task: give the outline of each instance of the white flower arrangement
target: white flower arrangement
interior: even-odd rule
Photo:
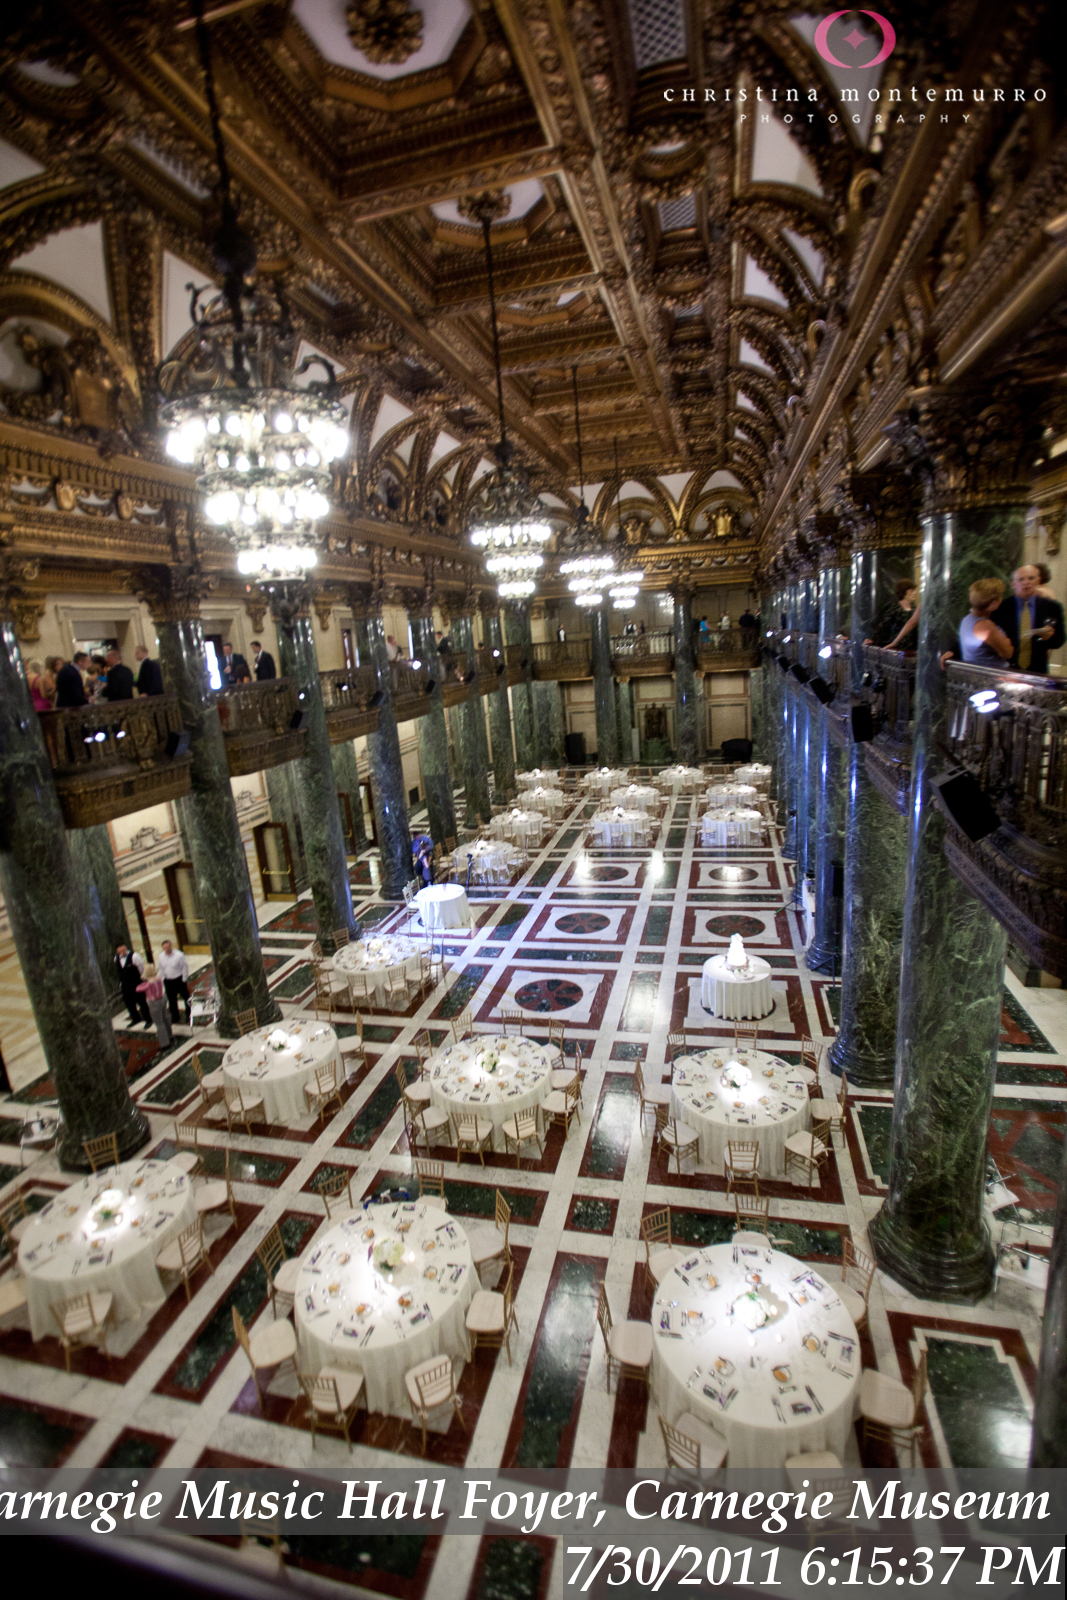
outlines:
[[[740,1297],[735,1303],[735,1311],[742,1324],[750,1331],[754,1331],[764,1326],[771,1318],[771,1306],[764,1298],[753,1292]]]
[[[277,1053],[286,1050],[290,1045],[290,1037],[284,1029],[279,1028],[272,1031],[267,1040],[268,1048]]]
[[[403,1257],[404,1247],[401,1241],[394,1239],[386,1239],[376,1246],[374,1252],[374,1262],[379,1271],[391,1271],[399,1265]]]
[[[500,1063],[498,1054],[494,1051],[483,1052],[480,1058],[480,1065],[483,1071],[490,1075],[495,1073]]]
[[[738,1062],[729,1062],[725,1067],[721,1076],[721,1082],[724,1087],[732,1089],[740,1089],[748,1085],[751,1081],[752,1074],[749,1068]]]

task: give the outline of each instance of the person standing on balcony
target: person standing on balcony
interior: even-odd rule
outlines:
[[[273,656],[268,652],[264,651],[260,641],[254,639],[250,644],[255,653],[253,665],[256,682],[275,679],[277,675],[276,667]]]
[[[225,641],[222,646],[223,655],[220,664],[220,674],[224,688],[229,688],[243,681],[250,681],[251,676],[246,658],[240,653],[234,653],[232,643]]]
[[[1058,602],[1039,595],[1040,575],[1036,566],[1024,565],[1016,569],[1012,576],[1013,595],[1004,600],[993,615],[993,620],[1013,643],[1012,667],[1019,671],[1039,675],[1048,674],[1048,651],[1060,648],[1066,640],[1063,608]]]
[[[84,652],[77,652],[72,661],[63,664],[56,675],[56,708],[76,708],[87,704],[87,698],[81,673],[89,667],[89,656]]]
[[[917,624],[917,593],[914,579],[902,578],[896,582],[894,599],[880,607],[873,624],[871,637],[865,640],[865,644],[897,649],[899,640],[912,631]]]
[[[146,646],[140,645],[135,648],[135,659],[140,665],[136,683],[137,692],[141,696],[158,696],[164,693],[162,673],[158,661],[152,659]]]
[[[1014,650],[1013,642],[993,618],[1003,598],[1004,585],[1001,579],[989,578],[976,581],[969,589],[970,612],[963,618],[959,628],[959,641],[962,660],[967,663],[997,667],[1003,661],[1009,660]]]
[[[122,663],[121,652],[116,648],[112,648],[107,651],[106,662],[107,672],[103,698],[109,702],[132,700],[134,692],[134,680],[132,671]]]
[[[724,612],[719,619],[719,630],[726,632],[730,631],[732,625],[729,613]]]
[[[390,663],[394,663],[400,658],[400,651],[394,636],[388,635],[386,638],[386,650],[387,658]]]
[[[158,964],[158,970],[163,982],[169,1008],[171,1024],[176,1026],[179,1021],[179,999],[184,1006],[186,1026],[191,1025],[191,1000],[188,986],[189,970],[187,958],[183,952],[175,950],[172,940],[166,939],[162,942],[162,951]]]
[[[752,630],[757,629],[759,625],[759,618],[753,614],[747,606],[745,610],[739,618],[739,627],[744,630]]]
[[[144,958],[137,952],[132,950],[124,943],[119,943],[116,948],[116,967],[124,1002],[127,1006],[130,1027],[142,1024],[146,1027],[152,1027],[152,1019],[144,995],[140,990],[145,968]]]

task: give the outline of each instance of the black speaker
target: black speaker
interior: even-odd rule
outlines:
[[[292,731],[298,731],[306,726],[307,716],[305,711],[298,709],[293,712],[290,721],[289,726]]]
[[[522,671],[526,671],[531,665],[529,658],[523,658],[520,663],[520,667]]]
[[[506,662],[500,660],[496,665],[496,671],[499,676],[506,672]]]
[[[463,682],[469,685],[477,677],[476,669],[471,668],[463,677]]]
[[[789,665],[789,659],[784,653],[777,656],[777,663],[780,669],[784,672],[788,671]]]
[[[798,682],[803,685],[809,681],[809,674],[806,668],[800,662],[796,662],[791,666],[790,670],[792,674]]]
[[[808,686],[813,692],[821,704],[828,704],[833,700],[835,691],[821,675],[817,674],[810,679]]]
[[[190,743],[190,733],[186,730],[172,731],[168,734],[165,749],[166,756],[171,759],[188,754]]]
[[[581,732],[572,732],[565,735],[565,756],[567,764],[573,766],[583,766],[586,762],[586,749],[585,734]]]
[[[850,716],[852,738],[855,743],[868,742],[874,738],[874,721],[870,705],[860,702],[852,704]]]
[[[933,781],[935,796],[942,808],[971,842],[978,842],[996,831],[1001,826],[1001,820],[976,780],[966,771],[949,772]]]
[[[839,860],[833,860],[831,864],[832,876],[832,896],[835,900],[844,899],[844,864]]]
[[[424,693],[427,695],[431,695],[436,686],[436,680],[432,678],[428,678],[424,687]]]
[[[368,707],[372,709],[380,707],[385,701],[386,697],[384,691],[379,689],[369,698]]]

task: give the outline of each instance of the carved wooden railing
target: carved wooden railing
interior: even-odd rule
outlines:
[[[378,729],[378,708],[369,704],[378,688],[377,672],[372,664],[320,671],[320,685],[331,743],[341,743]]]
[[[241,684],[221,690],[216,695],[231,776],[236,777],[282,764],[303,754],[306,736],[304,730],[291,725],[299,707],[299,690],[295,679],[282,677],[270,680]]]
[[[916,658],[914,654],[870,646],[863,646],[863,672],[859,693],[870,702],[877,721],[882,722],[877,742],[910,750],[914,692]]]
[[[592,676],[591,653],[591,640],[587,637],[537,643],[533,645],[533,660],[535,676],[542,678],[579,678]]]
[[[182,725],[177,695],[167,694],[42,713],[40,719],[65,819],[69,827],[88,827],[176,798],[189,792],[191,756],[174,752],[181,739]]]

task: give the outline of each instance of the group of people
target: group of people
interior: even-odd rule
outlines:
[[[260,640],[252,640],[253,660],[251,669],[243,653],[234,651],[231,641],[225,641],[222,645],[222,653],[218,662],[219,672],[224,687],[230,687],[241,683],[270,680],[278,677],[274,657],[264,649]]]
[[[69,661],[60,656],[48,656],[43,663],[29,662],[27,673],[34,708],[39,712],[80,707],[91,703],[131,700],[135,690],[139,696],[162,695],[164,690],[161,668],[145,646],[137,646],[134,653],[138,668],[136,680],[132,670],[123,663],[121,650],[111,647],[104,657],[77,650]]]
[[[1049,653],[1067,642],[1063,608],[1049,588],[1050,570],[1044,564],[1026,564],[1013,571],[1011,582],[1012,594],[1006,597],[1004,580],[994,577],[978,579],[969,589],[970,610],[959,625],[957,640],[941,654],[941,662],[956,658],[968,663],[995,666],[1007,663],[1015,670],[1040,676],[1049,674]],[[893,599],[878,612],[867,644],[898,650],[918,626],[919,612],[917,588],[913,579],[899,579]]]
[[[184,952],[175,951],[172,940],[162,941],[162,950],[158,963],[146,963],[143,956],[123,942],[116,946],[115,965],[124,1003],[127,1007],[130,1027],[155,1028],[158,1041],[164,1048],[172,1042],[173,1028],[179,1024],[180,1006],[184,1006],[186,1027],[191,1025],[191,999],[188,986],[189,968]]]

